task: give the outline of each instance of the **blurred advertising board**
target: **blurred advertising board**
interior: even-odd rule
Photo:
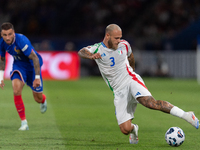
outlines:
[[[42,56],[43,60],[43,65],[41,69],[43,78],[43,80],[75,80],[79,79],[80,73],[80,60],[78,55],[77,52],[69,52],[45,51],[46,52],[39,51],[41,52],[37,52]],[[7,53],[6,56],[6,64],[4,76],[7,79],[11,78],[10,77],[10,72],[12,69],[13,57]]]

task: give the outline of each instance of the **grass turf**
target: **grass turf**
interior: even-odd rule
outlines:
[[[28,131],[17,131],[20,126],[20,121],[14,105],[12,92],[11,81],[5,80],[6,85],[5,89],[0,91],[0,98],[1,102],[0,109],[1,116],[0,131],[0,149],[27,150],[36,150],[40,149],[47,150],[58,150],[62,149],[73,150],[93,150],[97,149],[120,150],[130,150],[134,149],[143,150],[161,150],[174,149],[165,142],[165,133],[170,126],[177,126],[182,128],[185,133],[186,137],[185,141],[181,146],[176,148],[178,150],[199,149],[200,145],[199,131],[183,120],[173,116],[157,111],[148,109],[139,104],[135,113],[135,118],[133,122],[139,124],[139,143],[136,145],[129,144],[128,137],[122,134],[119,129],[115,116],[115,110],[113,102],[113,95],[109,88],[107,87],[102,78],[99,77],[95,78],[83,78],[77,81],[44,81],[44,93],[47,95],[48,109],[45,114],[40,114],[39,105],[33,100],[32,93],[29,87],[25,86],[22,95],[26,110],[26,114],[30,130]],[[194,79],[182,80],[177,80],[165,78],[144,78],[147,87],[155,98],[161,100],[165,100],[187,111],[193,110],[198,118],[200,118],[199,104],[200,106],[199,95],[200,87]]]

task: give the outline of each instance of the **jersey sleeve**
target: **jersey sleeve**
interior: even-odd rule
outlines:
[[[32,49],[33,51],[33,46],[31,44],[29,40],[26,36],[22,35],[18,35],[19,37],[15,39],[17,39],[17,43],[19,47],[24,54],[25,55],[28,57],[31,53]]]
[[[98,44],[95,44],[91,46],[87,46],[86,49],[92,53],[93,53],[93,54],[97,52],[98,48]]]
[[[132,51],[130,44],[125,40],[121,40],[121,42],[126,48],[127,52],[127,56],[131,56],[129,55],[133,52]]]

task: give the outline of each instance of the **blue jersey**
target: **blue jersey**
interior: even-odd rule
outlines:
[[[31,44],[31,43],[27,37],[21,34],[19,34],[15,33],[15,37],[13,43],[10,45],[6,44],[2,37],[0,40],[0,53],[1,57],[5,57],[5,53],[7,52],[11,55],[13,56],[14,60],[13,65],[18,66],[16,67],[24,68],[26,70],[34,70],[33,61],[27,57],[31,54],[31,51],[34,51],[38,57],[39,59],[40,65],[41,67],[43,63],[42,58],[37,52],[36,52]]]

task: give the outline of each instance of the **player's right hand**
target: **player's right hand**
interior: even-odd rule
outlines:
[[[1,79],[0,86],[3,90],[5,88],[3,88],[5,85],[3,79],[2,81]]]
[[[102,58],[100,53],[96,53],[92,55],[92,59],[94,60],[95,59],[101,59]]]
[[[33,86],[34,90],[35,88],[40,86],[41,84],[41,80],[39,79],[35,79],[33,82]]]

